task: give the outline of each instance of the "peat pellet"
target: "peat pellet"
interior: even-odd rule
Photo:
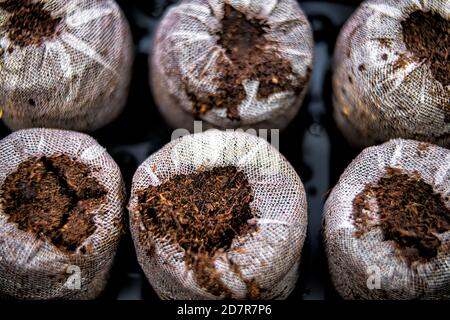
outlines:
[[[347,168],[334,188],[325,204],[325,241],[331,277],[339,293],[347,299],[450,299],[450,271],[448,263],[450,257],[450,150],[419,141],[397,139],[378,146],[365,149]]]
[[[352,145],[359,146],[369,146],[395,138],[411,139],[428,142],[445,147],[450,147],[450,57],[448,53],[450,45],[450,3],[446,0],[430,1],[421,3],[411,0],[369,0],[362,3],[342,29],[335,50],[333,66],[333,92],[334,116],[338,126]]]
[[[132,37],[128,24],[118,5],[112,0],[53,1],[45,0],[7,0],[0,3],[0,109],[4,123],[13,130],[35,127],[57,128],[84,131],[93,131],[113,121],[120,113],[125,105],[127,98],[133,60]]]
[[[109,272],[123,228],[123,214],[125,197],[124,186],[119,168],[103,147],[92,138],[84,134],[74,132],[51,129],[29,129],[17,131],[0,141],[0,240],[0,295],[20,299],[92,299],[98,296],[106,284]]]
[[[192,129],[194,119],[205,120],[205,126],[220,128],[250,127],[283,129],[297,113],[307,90],[313,61],[313,41],[311,27],[305,15],[295,0],[265,2],[261,1],[231,1],[185,0],[168,10],[158,27],[150,60],[151,70],[151,83],[154,97],[161,112],[171,127]]]
[[[146,276],[159,297],[166,299],[284,299],[293,291],[298,275],[298,269],[307,226],[307,209],[305,193],[301,180],[287,160],[273,147],[263,139],[245,133],[210,130],[204,133],[186,136],[170,143],[149,157],[138,169],[133,179],[129,208],[130,214],[130,226],[139,262]]]

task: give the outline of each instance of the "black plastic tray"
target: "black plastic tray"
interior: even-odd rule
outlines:
[[[306,13],[313,27],[315,43],[315,60],[311,86],[301,110],[296,118],[280,136],[280,150],[292,164],[303,181],[308,196],[308,236],[303,251],[300,278],[294,292],[288,299],[340,299],[331,283],[322,242],[322,211],[326,196],[350,161],[361,151],[350,148],[336,127],[332,117],[331,92],[331,60],[337,35],[342,26],[361,1],[300,1],[300,5]],[[136,48],[134,71],[128,103],[122,115],[112,124],[91,134],[105,147],[120,166],[128,190],[130,190],[132,176],[139,165],[151,154],[170,141],[172,130],[165,124],[154,103],[149,86],[148,73],[148,53],[151,49],[153,33],[166,7],[178,1],[162,0],[151,1],[135,0],[118,0],[128,19],[131,27]],[[158,299],[145,277],[137,261],[133,243],[128,232],[121,242],[107,287],[99,298],[108,300],[149,299]],[[0,139],[11,133],[4,125],[0,123]]]

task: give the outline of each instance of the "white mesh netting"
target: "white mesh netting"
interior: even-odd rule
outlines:
[[[150,58],[151,72],[151,83],[155,99],[161,112],[172,127],[193,129],[192,101],[187,92],[198,94],[214,94],[218,89],[212,80],[221,76],[218,68],[219,58],[228,61],[224,48],[219,45],[217,33],[221,31],[225,3],[245,14],[248,19],[256,18],[266,21],[269,26],[265,37],[274,43],[270,50],[276,50],[280,56],[290,62],[297,78],[301,76],[308,80],[313,61],[313,39],[311,27],[305,15],[295,0],[248,1],[238,0],[185,0],[168,11],[161,22],[157,31],[154,48]],[[244,85],[246,97],[239,106],[240,121],[233,121],[227,118],[225,109],[214,108],[199,117],[212,127],[227,128],[237,127],[284,128],[297,113],[307,90],[307,84],[297,94],[285,91],[273,94],[265,99],[257,99],[259,81],[245,80]]]
[[[404,41],[401,22],[408,18],[411,13],[418,10],[436,12],[445,19],[450,20],[450,2],[446,0],[429,1],[415,0],[370,0],[364,2],[348,21],[340,33],[335,51],[333,83],[334,95],[334,115],[338,125],[350,142],[358,146],[367,146],[394,138],[404,138],[427,141],[446,147],[450,146],[450,85],[446,86],[435,79],[427,62],[417,60],[412,53],[408,51]]]
[[[326,202],[324,210],[325,220],[325,242],[331,276],[336,288],[345,299],[450,299],[450,231],[438,235],[442,242],[437,256],[425,263],[414,262],[410,267],[405,260],[396,257],[394,241],[383,241],[382,229],[378,227],[372,229],[360,238],[354,236],[356,230],[353,217],[353,199],[370,183],[376,183],[385,173],[386,166],[400,169],[405,173],[419,172],[423,180],[432,186],[434,190],[442,195],[447,206],[450,206],[450,150],[430,144],[426,149],[420,147],[420,143],[416,141],[399,139],[390,141],[382,145],[365,149],[349,166],[345,171]],[[373,224],[376,224],[379,218],[376,205],[370,206],[369,216],[374,217]],[[379,289],[369,289],[368,283],[379,277]],[[368,279],[373,274],[375,278]]]
[[[120,237],[125,197],[124,186],[119,168],[103,147],[92,138],[84,134],[68,131],[44,129],[31,129],[17,131],[0,141],[0,184],[3,184],[6,177],[17,169],[18,165],[29,158],[64,154],[84,163],[92,169],[91,175],[107,190],[106,201],[93,213],[96,229],[73,254],[65,254],[49,242],[37,239],[35,235],[18,229],[16,224],[7,222],[8,218],[0,206],[0,295],[22,299],[91,299],[96,297],[104,288]],[[80,289],[77,289],[77,280],[69,277],[73,274],[80,277]],[[80,251],[81,247],[92,248],[86,254]]]
[[[230,259],[238,265],[245,280],[254,280],[261,290],[261,299],[286,298],[293,289],[298,277],[298,266],[307,226],[307,208],[305,192],[301,181],[294,169],[280,153],[263,139],[244,133],[233,133],[210,130],[204,133],[186,136],[170,143],[147,159],[138,169],[134,177],[129,205],[130,215],[130,226],[136,249],[139,262],[152,286],[161,298],[180,299],[211,299],[218,298],[199,286],[196,282],[193,272],[186,267],[183,249],[169,240],[158,238],[150,234],[153,243],[142,243],[140,235],[149,232],[145,229],[140,213],[136,211],[137,202],[137,191],[159,184],[177,174],[190,174],[201,168],[206,170],[214,167],[235,166],[245,174],[253,190],[254,198],[251,207],[257,215],[258,231],[254,234],[234,239],[231,248],[216,259],[215,266],[224,285],[230,289],[234,298],[246,298],[247,289],[242,279],[231,270]],[[150,244],[154,248],[149,252]]]
[[[22,47],[14,44],[10,39],[6,25],[12,13],[0,8],[0,44],[3,53],[0,57],[0,104],[3,111],[3,121],[13,130],[32,127],[45,127],[87,131],[92,131],[112,121],[121,111],[125,104],[127,97],[133,59],[132,36],[127,22],[118,5],[113,0],[44,0],[44,8],[54,17],[63,18],[57,28],[59,33],[56,37],[47,39],[40,45],[29,45]]]

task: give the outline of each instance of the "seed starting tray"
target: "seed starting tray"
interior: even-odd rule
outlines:
[[[332,114],[331,62],[336,39],[342,26],[362,1],[319,1],[299,1],[313,28],[315,45],[315,57],[312,78],[309,91],[299,113],[286,129],[279,134],[280,151],[291,163],[299,175],[305,187],[308,201],[308,231],[302,255],[299,279],[296,288],[288,300],[304,299],[309,300],[340,299],[331,282],[322,240],[322,213],[327,194],[336,183],[340,175],[351,161],[361,150],[354,149],[349,146],[335,125]],[[166,125],[155,105],[149,85],[148,54],[151,48],[154,31],[165,10],[178,1],[172,0],[117,0],[125,13],[131,27],[135,46],[135,60],[129,98],[123,113],[110,125],[90,134],[104,146],[120,167],[128,193],[131,188],[132,177],[138,166],[149,156],[170,141],[173,130]],[[128,232],[122,239],[113,266],[107,287],[98,299],[103,300],[153,300],[158,299],[144,275],[138,263],[130,233]],[[0,138],[6,137],[10,132],[1,122],[0,127]]]

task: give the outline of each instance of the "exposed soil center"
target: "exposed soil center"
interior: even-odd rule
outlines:
[[[257,19],[247,19],[244,14],[238,11],[229,5],[225,5],[224,17],[222,21],[222,30],[218,33],[219,39],[218,44],[226,50],[226,57],[219,58],[217,67],[222,76],[214,81],[218,88],[215,94],[201,95],[189,94],[193,104],[193,111],[195,115],[203,114],[214,108],[225,108],[229,119],[236,120],[240,119],[238,107],[247,96],[243,84],[244,80],[255,80],[260,81],[257,98],[264,99],[277,92],[292,91],[298,94],[303,89],[308,79],[296,77],[289,61],[281,57],[277,51],[275,43],[266,39],[266,31],[269,27],[264,21]]]
[[[19,229],[35,234],[38,238],[49,241],[62,251],[68,253],[74,252],[96,229],[93,219],[93,212],[105,202],[106,191],[95,179],[91,177],[89,168],[83,163],[76,161],[65,155],[57,155],[48,157],[32,158],[20,164],[16,171],[7,176],[0,190],[0,200],[3,211],[8,215],[8,222],[17,224]]]
[[[0,8],[10,13],[10,15],[5,25],[2,26],[6,31],[10,40],[16,45],[22,47],[30,45],[41,45],[45,40],[54,38],[58,33],[57,28],[63,18],[54,18],[48,10],[44,9],[45,2],[33,2],[29,0],[8,0],[0,3]]]
[[[385,241],[393,240],[397,244],[400,254],[410,263],[417,260],[426,261],[437,256],[441,242],[436,235],[450,230],[450,211],[446,206],[442,196],[434,191],[431,185],[427,184],[418,174],[412,175],[404,174],[398,169],[387,167],[385,176],[375,184],[370,184],[353,200],[355,224],[357,228],[357,235],[359,236],[374,227],[381,227]],[[371,223],[368,213],[370,206],[368,200],[375,197],[379,208],[379,222],[375,224]]]
[[[219,276],[214,266],[216,255],[229,249],[234,238],[245,235],[253,230],[248,221],[254,217],[250,205],[253,200],[253,192],[244,174],[235,167],[229,167],[215,168],[209,171],[202,171],[187,175],[177,175],[157,186],[152,186],[138,192],[138,211],[142,214],[144,223],[148,230],[160,237],[168,236],[185,250],[186,267],[194,271],[198,284],[213,294],[218,296],[222,294],[229,295],[229,290],[221,282]],[[256,292],[252,282],[248,280],[249,291]]]
[[[404,40],[409,51],[413,53],[417,60],[426,60],[430,67],[435,79],[442,83],[444,87],[450,84],[450,78],[449,74],[450,66],[449,54],[450,42],[450,22],[437,13],[430,12],[414,11],[407,19],[402,22]]]

